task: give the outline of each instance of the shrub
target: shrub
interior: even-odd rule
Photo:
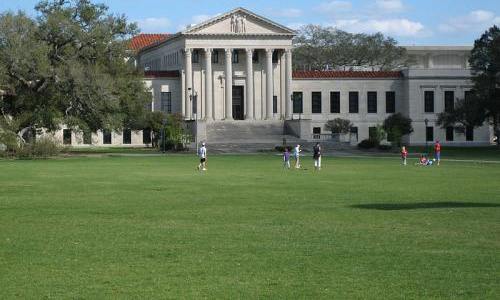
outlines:
[[[18,148],[11,152],[13,156],[26,159],[38,157],[48,157],[57,155],[61,152],[62,148],[58,142],[54,138],[46,136],[44,136],[37,139],[31,143],[26,143],[18,147]]]
[[[279,152],[284,152],[286,148],[287,149],[288,149],[289,152],[291,152],[293,148],[292,146],[277,146],[276,145],[275,150]]]
[[[373,141],[374,140],[365,139],[358,144],[358,148],[363,149],[371,149],[376,147],[377,146],[377,142]]]

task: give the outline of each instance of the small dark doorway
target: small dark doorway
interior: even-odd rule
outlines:
[[[242,86],[233,86],[232,89],[232,109],[233,119],[236,120],[243,120],[244,118],[244,87]]]

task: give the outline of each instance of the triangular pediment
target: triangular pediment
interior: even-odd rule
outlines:
[[[257,15],[243,8],[238,8],[227,13],[215,17],[185,30],[181,33],[188,35],[194,34],[211,35],[267,35],[295,35],[296,32],[286,27],[265,18]]]

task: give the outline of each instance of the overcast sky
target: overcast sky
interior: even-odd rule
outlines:
[[[476,0],[472,1],[454,0],[413,0],[362,0],[356,1],[286,0],[150,0],[92,0],[96,3],[104,3],[109,6],[111,12],[125,14],[130,21],[137,22],[144,33],[176,33],[188,24],[198,23],[218,14],[226,12],[240,6],[294,29],[308,23],[334,26],[350,32],[374,32],[379,31],[398,40],[403,45],[470,45],[488,28],[495,24],[500,25],[500,0]],[[38,0],[0,0],[0,11],[13,11],[22,10],[30,14],[35,15],[33,8]]]

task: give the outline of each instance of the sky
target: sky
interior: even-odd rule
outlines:
[[[394,38],[402,45],[473,45],[474,41],[486,30],[494,24],[500,25],[500,0],[476,0],[472,1],[456,0],[337,0],[330,1],[312,0],[160,0],[92,0],[92,2],[107,4],[111,13],[124,14],[132,22],[137,22],[143,33],[175,33],[183,29],[189,24],[197,24],[209,18],[231,10],[237,7],[242,7],[295,30],[306,24],[315,24],[334,27],[354,33],[371,33],[379,31]],[[0,12],[21,10],[31,15],[37,15],[33,8],[39,0],[0,0]]]

